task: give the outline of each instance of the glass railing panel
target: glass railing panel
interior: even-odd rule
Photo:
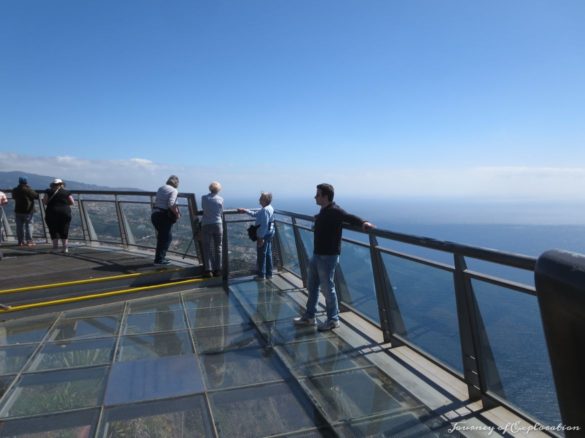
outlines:
[[[299,276],[301,275],[298,257],[293,228],[292,225],[281,223],[277,223],[278,235],[280,240],[282,263],[285,268]]]
[[[247,229],[254,221],[248,221],[244,222],[227,222],[228,244],[228,257],[230,272],[248,272],[256,269],[256,243],[250,240],[247,233]]]
[[[104,201],[83,201],[83,207],[100,242],[114,243],[118,244],[122,243],[120,233],[120,226],[116,209],[114,202]],[[72,222],[72,229],[73,227],[73,220]]]
[[[516,406],[548,424],[557,424],[561,422],[553,378],[536,297],[477,280],[472,281],[481,317],[488,340],[499,380],[488,381],[488,389],[503,397]]]
[[[391,283],[393,296],[401,316],[405,332],[400,334],[413,343],[454,369],[462,372],[462,364],[460,340],[453,276],[451,272],[388,254],[383,253],[382,258]]]
[[[342,244],[342,253],[339,260],[340,269],[346,288],[339,288],[340,300],[353,308],[373,321],[379,324],[380,321],[371,259],[369,247],[366,247],[344,241]]]
[[[155,248],[156,246],[156,233],[150,219],[151,215],[151,208],[150,204],[126,203],[121,203],[120,206],[130,229],[129,232],[133,235],[135,245],[139,246]]]
[[[310,259],[313,254],[313,248],[314,236],[312,231],[300,228],[299,229],[302,243],[306,253]]]
[[[192,243],[193,235],[193,230],[191,220],[186,208],[182,208],[182,215],[173,226],[171,231],[173,238],[170,246],[169,251],[176,254],[185,255],[185,254],[194,256],[196,252],[194,247],[194,243]]]
[[[79,204],[76,199],[75,205],[71,207],[72,221],[71,219],[69,234],[69,239],[78,240],[82,240],[88,237],[84,235],[84,234],[81,222],[81,217],[80,213]],[[47,229],[47,237],[48,235],[48,227]]]

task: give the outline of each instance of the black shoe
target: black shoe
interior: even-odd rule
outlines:
[[[218,277],[222,276],[221,275],[221,271],[219,270],[214,270],[213,272],[213,276]]]
[[[213,277],[214,273],[213,275],[212,271],[205,271],[204,276],[204,277],[209,278]]]

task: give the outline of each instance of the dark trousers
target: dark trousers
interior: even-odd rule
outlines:
[[[157,232],[157,242],[154,262],[159,263],[163,261],[172,241],[172,234],[171,232],[173,224],[166,211],[157,210],[152,213],[151,218],[153,225]]]

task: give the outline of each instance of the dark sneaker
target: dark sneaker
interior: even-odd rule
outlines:
[[[213,276],[213,275],[212,271],[205,271],[204,276],[204,277],[208,278],[212,278]]]
[[[321,331],[328,331],[340,327],[340,322],[337,320],[328,320],[318,325],[318,330]]]
[[[309,318],[305,316],[301,316],[299,317],[295,317],[293,320],[294,324],[298,326],[313,326],[317,323],[316,322],[315,318]]]
[[[154,265],[157,266],[166,266],[171,264],[172,263],[168,260],[163,260],[159,262],[154,262]]]

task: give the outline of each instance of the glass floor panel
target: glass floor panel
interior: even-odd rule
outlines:
[[[105,399],[105,405],[112,405],[137,402],[181,396],[203,392],[204,387],[196,355],[183,355],[158,358],[154,359],[114,363],[110,374]]]
[[[171,296],[156,297],[147,299],[140,299],[135,301],[129,302],[128,309],[129,314],[157,312],[182,311],[183,307],[179,294]]]
[[[116,335],[121,317],[112,315],[110,316],[101,316],[90,318],[81,318],[63,319],[58,322],[51,333],[50,340],[68,340],[103,337]]]
[[[173,331],[185,329],[186,325],[184,313],[182,309],[178,310],[172,311],[159,311],[148,313],[143,313],[129,314],[126,320],[123,334],[136,334],[158,332]]]
[[[213,389],[247,385],[279,380],[283,380],[287,375],[286,369],[282,365],[271,349],[263,349],[250,348],[230,351],[223,353],[201,355],[200,358],[208,388]]]
[[[14,346],[0,348],[0,375],[10,374],[14,374],[20,371],[23,366],[36,348],[37,344],[30,344],[26,345]]]
[[[0,435],[52,437],[63,436],[144,436],[240,436],[261,437],[275,434],[293,437],[420,434],[440,435],[445,425],[402,388],[371,364],[366,357],[339,338],[337,331],[319,333],[315,327],[295,327],[292,320],[301,310],[289,294],[280,292],[271,282],[235,282],[229,294],[217,287],[171,293],[145,298],[132,298],[120,303],[90,306],[49,315],[0,323],[0,372],[6,374],[0,378]],[[50,423],[45,429],[38,425]]]
[[[55,369],[62,369],[87,366],[106,365],[112,361],[113,352],[115,344],[115,338],[101,338],[97,339],[76,341],[64,341],[48,343],[45,346],[35,357],[27,371],[37,371]]]
[[[101,402],[105,386],[108,368],[104,367],[73,370],[59,371],[24,375],[14,388],[3,398],[2,405],[0,409],[0,418],[4,418],[26,416],[71,410],[98,406]]]
[[[242,308],[238,305],[231,305],[230,306],[193,309],[188,309],[188,317],[192,328],[198,328],[246,323],[249,319],[244,316]]]
[[[387,376],[375,368],[355,370],[307,378],[304,382],[326,412],[327,417],[335,421],[347,421],[384,413],[407,411],[422,407],[407,393]]]
[[[186,293],[182,293],[186,309],[197,309],[215,307],[223,307],[237,304],[237,301],[231,296],[221,289],[211,291],[194,291]]]
[[[170,356],[193,354],[193,348],[189,335],[187,331],[180,331],[178,332],[168,332],[126,336],[121,337],[117,361],[129,361]]]
[[[296,389],[294,384],[283,382],[274,384],[250,388],[238,389],[209,394],[218,432],[221,437],[260,437],[284,433],[291,434],[296,431],[325,425],[324,420],[302,392]]]
[[[260,347],[264,345],[256,328],[251,324],[239,324],[233,325],[204,328],[191,330],[195,341],[197,353],[201,354],[213,352],[222,352],[235,349],[250,347]]]
[[[93,409],[84,411],[77,411],[70,413],[16,420],[8,420],[0,423],[0,436],[5,437],[49,438],[66,437],[92,437],[95,431],[99,414],[99,409]]]
[[[0,346],[9,345],[13,345],[29,343],[37,343],[41,341],[55,320],[55,316],[51,318],[29,319],[22,321],[10,321],[3,323],[0,329]]]
[[[203,396],[192,397],[138,404],[115,407],[106,409],[102,427],[98,436],[109,437],[159,437],[164,438],[171,437],[175,438],[190,437],[213,437],[213,425]]]
[[[284,346],[278,347],[282,352],[283,359],[294,372],[302,376],[312,376],[320,374],[352,369],[359,368],[371,367],[372,363],[362,357],[347,343],[337,337],[331,337],[327,338],[319,338],[311,341],[286,344]]]

